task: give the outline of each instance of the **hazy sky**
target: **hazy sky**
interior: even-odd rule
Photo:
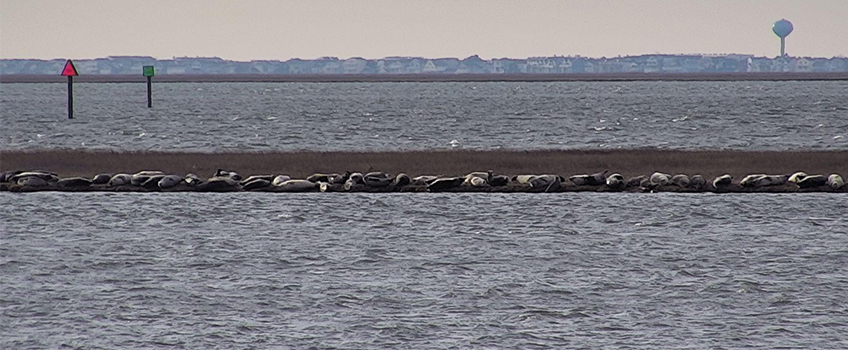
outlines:
[[[484,58],[554,55],[612,56],[657,53],[740,53],[775,56],[779,53],[779,40],[771,31],[772,22],[785,17],[794,23],[795,31],[787,38],[787,53],[796,56],[823,56],[848,55],[848,0],[665,0],[497,1],[493,0],[405,1],[401,0],[275,1],[268,0],[216,1],[147,0],[140,1],[0,0],[0,58],[93,58],[114,55],[140,55],[168,58],[176,56],[216,56],[232,60],[311,58],[324,56],[377,58],[391,56],[462,57],[477,54]]]

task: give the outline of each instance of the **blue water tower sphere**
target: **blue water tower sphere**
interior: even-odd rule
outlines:
[[[784,38],[788,36],[792,32],[794,28],[791,22],[785,19],[781,19],[773,24],[773,32],[779,37]]]

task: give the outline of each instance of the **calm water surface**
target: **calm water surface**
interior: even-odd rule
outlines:
[[[833,194],[735,195],[562,193],[558,194],[362,194],[40,193],[0,195],[0,301],[0,349],[89,348],[186,348],[193,349],[292,348],[385,349],[408,348],[692,348],[848,348],[848,221],[845,214],[846,196]]]
[[[154,108],[146,109],[146,84],[75,84],[75,120],[66,120],[67,91],[64,84],[0,84],[0,149],[61,148],[92,148],[132,150],[392,150],[447,148],[498,149],[632,148],[636,147],[738,149],[848,149],[848,81],[834,82],[612,82],[440,83],[208,83],[154,84]]]

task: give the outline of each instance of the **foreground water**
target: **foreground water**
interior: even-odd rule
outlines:
[[[350,194],[48,193],[0,194],[0,288],[0,349],[84,348],[333,348],[354,349],[435,348],[846,348],[848,320],[848,223],[844,210],[844,194],[741,195],[610,194],[597,193],[539,194]]]
[[[0,149],[65,148],[94,148],[124,150],[195,150],[206,151],[237,150],[399,150],[445,148],[498,149],[631,148],[650,147],[685,149],[848,149],[848,81],[820,82],[656,82],[396,83],[209,83],[154,84],[154,109],[146,108],[146,84],[75,84],[76,120],[66,120],[67,91],[64,84],[0,84]]]

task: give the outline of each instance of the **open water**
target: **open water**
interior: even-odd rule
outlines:
[[[848,347],[848,229],[843,196],[828,194],[763,194],[753,195],[578,193],[546,194],[362,194],[40,193],[20,194],[0,193],[2,236],[0,256],[0,349],[84,348],[89,349],[185,348],[190,349],[305,348],[323,349],[470,348],[640,348],[649,349],[764,348],[835,349]]]
[[[313,349],[490,348],[659,349],[755,348],[848,349],[848,223],[845,194],[640,194],[612,193],[504,194],[63,193],[0,194],[0,288],[0,349],[182,349],[309,348]],[[96,148],[126,150],[392,150],[446,148],[491,149],[661,147],[665,148],[804,149],[848,149],[848,82],[635,82],[615,83],[155,84],[155,108],[148,110],[142,84],[76,84],[76,120],[66,120],[64,84],[0,84],[0,150],[43,148]]]
[[[487,149],[641,148],[650,147],[685,149],[848,149],[848,81],[828,82],[559,82],[497,83],[206,83],[154,84],[154,109],[146,108],[146,84],[75,84],[75,120],[67,120],[67,89],[65,84],[0,84],[0,149],[51,148],[91,148],[125,150],[185,150],[189,151],[244,150],[392,150],[456,148]]]

